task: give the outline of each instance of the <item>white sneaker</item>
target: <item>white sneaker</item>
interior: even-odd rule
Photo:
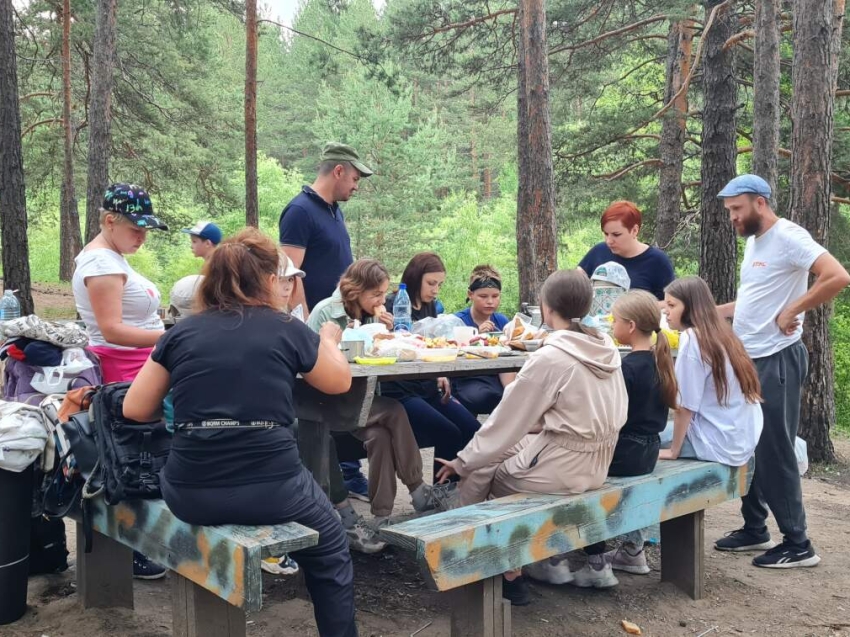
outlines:
[[[379,540],[376,531],[369,527],[361,517],[356,521],[352,527],[345,530],[348,537],[350,549],[366,554],[373,554],[381,551],[387,546],[386,542]]]
[[[261,561],[261,569],[268,573],[278,575],[292,575],[298,573],[299,569],[298,565],[290,556],[286,554],[279,558],[270,557]]]
[[[624,545],[614,550],[606,552],[604,555],[606,562],[610,564],[613,569],[639,575],[649,574],[651,570],[647,563],[644,550],[642,549],[635,555],[630,554]]]
[[[556,556],[523,567],[523,573],[528,576],[538,581],[559,585],[568,583],[573,581],[573,575],[570,570],[568,561],[566,557]]]
[[[603,555],[588,556],[588,562],[583,568],[573,574],[573,585],[584,588],[609,588],[619,584],[610,564],[606,562]]]

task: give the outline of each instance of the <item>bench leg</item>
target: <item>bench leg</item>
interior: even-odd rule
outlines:
[[[451,637],[510,637],[511,631],[510,602],[502,598],[502,576],[498,575],[451,591]]]
[[[696,512],[661,523],[661,579],[672,583],[684,591],[693,599],[697,600],[703,598],[704,574],[704,509]]]
[[[133,550],[100,533],[96,533],[93,539],[91,553],[85,554],[85,540],[82,524],[76,523],[76,531],[77,589],[83,608],[110,608],[117,607],[133,609],[134,605],[133,596],[132,558]]]
[[[170,575],[172,584],[173,637],[246,637],[246,619],[244,611],[228,603],[211,592],[172,571]]]

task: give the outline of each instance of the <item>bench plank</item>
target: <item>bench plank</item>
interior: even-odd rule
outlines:
[[[381,537],[394,545],[415,552],[424,579],[432,589],[443,591],[480,581],[543,559],[615,537],[624,533],[691,514],[747,493],[752,477],[754,463],[738,468],[693,460],[661,461],[653,474],[634,478],[611,478],[601,489],[576,496],[561,496],[518,494],[413,520],[382,529]]]
[[[318,544],[318,532],[296,523],[262,526],[223,525],[219,526],[196,526],[187,524],[176,517],[162,500],[146,500],[122,502],[114,506],[107,505],[101,497],[92,501],[92,525],[94,530],[143,554],[243,611],[258,611],[262,604],[262,583],[260,561],[266,557],[275,557]],[[93,544],[97,545],[101,538],[95,536]]]

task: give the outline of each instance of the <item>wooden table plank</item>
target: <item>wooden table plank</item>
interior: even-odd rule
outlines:
[[[470,376],[514,372],[518,371],[528,359],[528,354],[518,353],[514,355],[499,357],[495,359],[469,359],[459,356],[455,361],[445,362],[426,362],[420,361],[400,362],[390,365],[371,365],[351,364],[352,377],[375,377],[381,382],[397,380],[406,380],[418,378],[434,378],[442,376]]]
[[[637,478],[611,479],[601,489],[576,496],[518,494],[394,525],[381,530],[382,539],[415,552],[425,581],[436,590],[448,590],[631,531],[698,511],[745,494],[749,489],[754,463],[738,468],[692,460],[660,461],[655,474]]]

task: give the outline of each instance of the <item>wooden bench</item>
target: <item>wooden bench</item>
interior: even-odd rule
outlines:
[[[84,533],[77,515],[77,571],[78,593],[84,608],[133,607],[132,553],[135,549],[171,571],[173,630],[174,637],[244,637],[246,629],[246,611],[259,611],[262,605],[262,580],[260,562],[267,557],[275,557],[318,544],[318,533],[297,523],[268,526],[195,526],[184,523],[174,516],[162,500],[132,501],[109,506],[100,497],[92,502],[93,541],[91,553],[84,553]]]
[[[738,468],[694,460],[660,461],[654,474],[631,478],[610,478],[601,489],[576,496],[514,495],[413,520],[382,529],[381,537],[397,547],[414,552],[423,578],[432,590],[451,591],[451,634],[456,637],[507,637],[511,634],[509,601],[502,599],[502,573],[660,522],[661,526],[661,579],[676,584],[695,600],[703,596],[704,550],[704,509],[747,494],[751,481],[754,463]]]

